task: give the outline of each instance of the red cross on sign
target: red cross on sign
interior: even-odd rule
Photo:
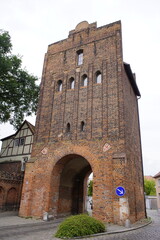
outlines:
[[[40,152],[45,155],[46,153],[47,155],[48,149],[46,146],[45,148],[42,148],[44,149]]]
[[[111,147],[107,142],[103,147],[103,152],[104,152],[108,151]]]

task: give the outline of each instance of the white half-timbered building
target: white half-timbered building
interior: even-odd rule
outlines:
[[[2,162],[21,161],[21,162],[29,160],[31,153],[33,141],[34,131],[34,127],[32,124],[25,120],[21,126],[16,133],[12,135],[2,139],[1,138],[2,144],[0,156],[0,162]]]

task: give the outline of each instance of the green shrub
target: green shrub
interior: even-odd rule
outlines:
[[[85,214],[79,214],[81,215],[77,215],[69,217],[66,219],[60,224],[55,236],[61,238],[69,238],[81,236],[89,235],[97,233],[104,232],[105,231],[105,227],[103,223],[98,220],[94,219],[94,218],[89,216]]]

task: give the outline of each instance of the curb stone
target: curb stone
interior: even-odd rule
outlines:
[[[89,235],[81,236],[80,237],[68,238],[69,239],[76,239],[87,238],[99,236],[108,235],[120,233],[132,231],[145,227],[153,222],[151,221],[153,220],[148,220],[150,221],[140,226],[128,228],[123,230],[119,230],[107,232],[106,230],[106,232]],[[65,238],[64,238],[62,239],[67,239]]]

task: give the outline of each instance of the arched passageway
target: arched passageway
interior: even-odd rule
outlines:
[[[85,212],[86,190],[87,186],[86,177],[87,176],[92,172],[92,169],[88,161],[83,157],[78,155],[75,155],[71,154],[73,155],[68,155],[59,160],[56,164],[53,169],[53,172],[51,184],[51,198],[50,207],[54,210],[54,214],[58,216],[58,217],[73,214],[77,214]]]

